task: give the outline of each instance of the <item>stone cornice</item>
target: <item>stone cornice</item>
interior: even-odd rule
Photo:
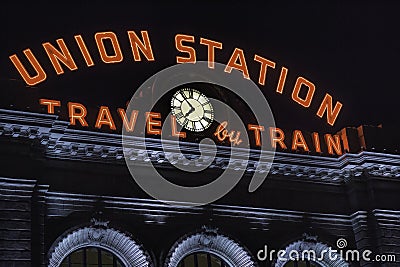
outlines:
[[[182,155],[168,146],[173,145],[174,141],[167,141],[164,152],[160,140],[150,138],[146,139],[146,148],[135,146],[141,139],[139,137],[130,139],[132,145],[123,152],[121,135],[69,129],[69,122],[61,121],[54,115],[33,113],[0,109],[0,137],[33,142],[44,151],[44,156],[50,158],[86,161],[96,161],[109,162],[117,164],[125,164],[124,153],[128,155],[131,162],[139,165],[145,161],[150,161],[156,166],[162,168],[170,168],[167,158],[171,158],[178,164],[183,163]],[[290,153],[276,152],[270,172],[272,176],[303,178],[307,180],[320,181],[337,184],[348,181],[354,178],[369,175],[377,177],[400,178],[400,155],[388,154],[364,151],[357,154],[345,154],[338,158]],[[247,173],[266,171],[268,165],[261,159],[258,163],[258,157],[260,153],[256,150],[251,150],[249,162],[242,156],[249,150],[233,148],[235,150],[233,160],[235,169],[240,170],[245,169]],[[230,157],[229,149],[221,147],[209,168],[225,169],[228,164]],[[185,156],[194,159],[198,157],[198,144],[186,143],[181,143],[180,147]],[[208,164],[207,162],[195,161],[197,165]]]

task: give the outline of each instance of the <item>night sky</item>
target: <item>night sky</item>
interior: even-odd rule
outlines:
[[[175,57],[180,54],[175,50],[174,37],[179,33],[195,36],[196,42],[193,46],[198,53],[198,60],[207,60],[206,47],[199,45],[200,37],[222,42],[224,48],[216,53],[216,61],[226,64],[235,47],[243,49],[252,79],[257,83],[259,66],[253,59],[255,53],[275,62],[276,68],[268,72],[267,85],[261,88],[272,107],[277,125],[286,128],[334,132],[346,126],[373,125],[383,124],[384,128],[396,129],[399,122],[397,109],[400,95],[398,86],[400,54],[399,17],[400,4],[380,2],[372,3],[361,2],[355,3],[317,4],[319,3],[299,4],[253,3],[246,1],[239,3],[228,2],[216,4],[211,1],[202,1],[202,5],[193,5],[188,2],[164,4],[146,2],[146,4],[124,4],[109,0],[108,5],[94,4],[84,1],[79,4],[68,2],[61,4],[23,4],[15,3],[2,4],[0,13],[3,27],[0,55],[0,104],[2,108],[39,111],[38,98],[62,99],[62,109],[66,110],[67,101],[81,102],[95,110],[97,106],[105,105],[117,108],[123,106],[140,84],[155,73],[176,63]],[[13,54],[23,57],[22,50],[30,48],[43,66],[47,73],[47,80],[32,88],[27,88],[8,57]],[[74,57],[79,70],[71,71],[65,68],[65,74],[57,76],[41,45],[44,41],[55,44],[57,38],[63,38]],[[101,62],[95,45],[94,34],[101,31],[112,31],[116,33],[125,57],[122,63],[106,64]],[[133,60],[126,33],[129,29],[138,33],[142,30],[148,30],[156,61],[152,62],[137,62]],[[290,97],[297,76],[302,76],[315,83],[316,93],[311,107],[306,109],[295,103]],[[326,122],[315,115],[325,93],[332,95],[334,100],[343,102],[343,108],[334,127],[329,126]],[[93,55],[95,66],[87,68],[73,38],[76,34],[81,34]],[[282,65],[289,69],[284,95],[274,93]]]

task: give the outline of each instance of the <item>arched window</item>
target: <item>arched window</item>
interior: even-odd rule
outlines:
[[[125,266],[118,257],[114,254],[106,250],[100,248],[92,247],[84,247],[86,248],[79,249],[73,252],[64,259],[60,266],[63,267],[125,267]]]
[[[229,265],[223,260],[219,257],[215,255],[210,253],[201,252],[199,253],[194,253],[187,256],[183,259],[182,259],[178,265],[178,267],[229,267]]]
[[[325,253],[328,251],[333,251],[332,248],[325,244],[319,242],[306,240],[301,240],[290,244],[284,249],[286,257],[283,257],[277,260],[274,267],[338,267],[336,266],[345,267],[349,267],[349,264],[342,258],[340,254],[336,252],[332,253],[333,257],[329,257],[329,253]],[[305,252],[310,252],[312,251],[317,257],[324,256],[320,259],[318,258],[318,262],[314,261],[312,257],[305,257],[297,258],[302,260],[296,261],[290,260],[290,255],[302,255],[304,252],[304,256],[310,254]]]
[[[218,233],[217,229],[211,229],[204,226],[202,231],[195,234],[186,236],[180,240],[176,242],[169,252],[164,267],[234,267],[239,266],[254,267],[256,266],[249,253],[241,245],[227,237]]]
[[[103,226],[101,227],[96,225],[75,230],[66,235],[59,241],[54,244],[50,250],[49,255],[49,262],[48,267],[126,267],[149,267],[153,266],[150,258],[147,253],[143,250],[142,246],[137,244],[131,237],[114,229]]]

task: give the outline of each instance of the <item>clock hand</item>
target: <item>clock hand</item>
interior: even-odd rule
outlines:
[[[190,105],[192,104],[186,99],[186,101],[190,107],[192,109],[196,109],[192,106],[194,105]]]
[[[196,110],[192,107],[191,107],[188,112],[184,114],[185,117],[192,113],[192,112]]]
[[[187,96],[183,93],[181,93],[181,95],[188,104],[190,107],[190,108],[194,108],[193,107],[189,101],[188,100]]]

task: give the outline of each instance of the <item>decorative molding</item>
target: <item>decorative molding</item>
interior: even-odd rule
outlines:
[[[165,267],[177,267],[180,262],[187,256],[193,253],[200,252],[204,252],[213,254],[219,257],[231,267],[235,267],[239,266],[244,267],[253,267],[257,266],[248,253],[239,244],[225,236],[218,233],[218,230],[214,228],[204,227],[201,232],[186,237],[179,241],[172,247],[164,264]]]
[[[246,223],[254,230],[268,231],[274,226],[276,222],[289,223],[301,223],[306,216],[313,223],[314,227],[318,227],[328,230],[334,235],[341,235],[347,231],[352,231],[352,216],[344,214],[306,212],[289,210],[273,209],[258,207],[249,207],[237,205],[232,205],[210,204],[210,208],[216,219],[219,218],[227,222],[231,220],[239,220]],[[117,213],[135,215],[152,224],[154,223],[158,224],[166,221],[178,214],[177,216],[197,216],[203,214],[204,210],[198,207],[190,208],[183,206],[174,206],[151,199],[130,198],[117,196],[102,196],[102,201],[104,202],[107,209],[111,209]],[[68,216],[73,212],[92,212],[98,200],[98,196],[94,195],[59,192],[46,192],[46,202],[48,209],[48,216],[55,218]]]
[[[109,223],[110,222],[99,218],[93,218],[92,217],[91,222],[94,226],[107,228]]]
[[[315,262],[322,267],[349,267],[350,265],[341,257],[339,253],[335,252],[330,252],[333,257],[329,257],[329,253],[325,253],[332,250],[332,248],[325,244],[316,241],[318,237],[312,237],[306,234],[304,236],[304,240],[294,242],[289,245],[284,249],[285,253],[284,257],[277,259],[274,266],[277,267],[282,267],[290,261],[290,255],[294,255],[293,251],[296,251],[298,255],[302,255],[302,252],[307,251],[313,251],[318,258],[323,255],[322,261]],[[304,257],[310,254],[304,253]],[[313,259],[307,258],[309,260]]]
[[[303,236],[303,240],[307,242],[317,242],[318,238],[318,236],[311,235],[307,233],[304,233]]]
[[[79,229],[70,233],[59,242],[52,251],[49,261],[48,267],[59,267],[60,265],[67,256],[76,250],[86,247],[96,247],[101,248],[110,252],[117,256],[125,266],[134,267],[149,267],[153,266],[149,258],[138,244],[128,236],[114,229],[94,225],[92,226]]]
[[[126,164],[124,160],[124,152],[129,156],[129,160],[132,164],[139,165],[145,162],[151,161],[153,165],[162,168],[169,168],[168,159],[172,159],[176,165],[185,163],[180,153],[171,149],[175,141],[166,141],[166,152],[162,151],[160,140],[147,138],[145,149],[136,145],[143,143],[140,138],[131,138],[132,147],[123,151],[121,135],[69,129],[69,122],[58,120],[58,116],[43,114],[15,111],[0,109],[0,137],[7,137],[34,142],[40,147],[46,157],[53,158],[87,161],[99,161],[117,164]],[[400,155],[362,151],[358,154],[345,154],[338,158],[290,153],[276,152],[274,160],[270,170],[270,176],[283,177],[338,184],[367,175],[388,178],[400,178]],[[221,147],[220,151],[212,162],[197,160],[192,161],[197,166],[209,166],[209,168],[224,169],[228,166],[229,160],[234,164],[230,165],[236,170],[245,170],[247,174],[257,172],[264,173],[268,168],[268,162],[258,161],[259,152],[251,149],[249,161],[241,157],[249,150],[234,148],[234,158],[230,159],[226,148]],[[180,147],[187,158],[198,158],[198,144],[184,143],[180,142]]]

